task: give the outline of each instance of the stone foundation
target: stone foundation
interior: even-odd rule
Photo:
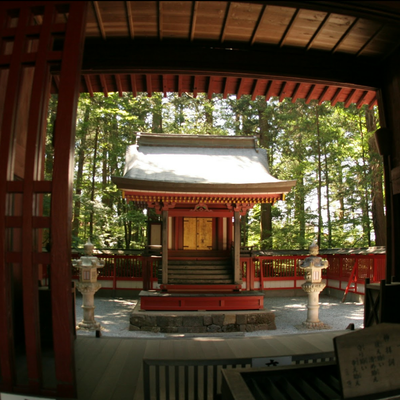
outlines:
[[[251,332],[261,330],[276,330],[275,314],[269,310],[251,311],[214,311],[210,312],[204,311],[185,312],[153,311],[141,311],[139,302],[130,316],[130,331],[144,331],[158,333],[207,333],[230,332]]]

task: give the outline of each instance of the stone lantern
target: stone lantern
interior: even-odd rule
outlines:
[[[320,257],[318,257],[319,249],[318,245],[313,241],[309,248],[310,256],[303,260],[299,261],[299,267],[305,270],[305,278],[306,282],[302,285],[302,289],[308,294],[308,307],[307,320],[303,324],[308,328],[317,329],[328,328],[325,324],[319,320],[318,316],[319,308],[319,294],[325,288],[325,283],[322,283],[322,274],[321,272],[323,268],[328,268],[328,261],[324,260]]]
[[[89,330],[100,330],[100,323],[96,322],[94,318],[94,312],[95,308],[94,303],[94,294],[100,289],[101,285],[97,280],[98,273],[96,269],[104,267],[104,261],[99,260],[97,257],[93,256],[94,245],[89,241],[84,245],[85,256],[80,257],[80,259],[73,262],[73,266],[79,268],[79,281],[76,288],[82,293],[83,298],[83,302],[82,306],[83,310],[83,320],[78,325],[79,328]]]

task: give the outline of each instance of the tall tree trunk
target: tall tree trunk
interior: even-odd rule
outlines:
[[[153,96],[152,101],[153,99],[152,116],[152,132],[155,133],[161,133],[163,132],[162,127],[162,98],[159,96]]]
[[[94,214],[94,207],[95,187],[95,183],[96,167],[97,157],[98,141],[99,131],[99,127],[97,126],[96,128],[94,146],[94,151],[92,169],[91,190],[91,208],[90,215],[89,228],[89,232],[90,240],[93,241],[93,236]]]
[[[75,192],[76,196],[74,204],[73,218],[72,225],[72,236],[78,239],[81,222],[80,219],[81,199],[80,199],[82,192],[83,169],[85,158],[87,129],[89,118],[90,113],[90,109],[89,105],[87,105],[84,116],[84,120],[82,129],[80,133],[81,139],[80,146],[78,152],[78,161],[76,178],[75,183]]]
[[[369,139],[369,153],[372,176],[372,214],[375,237],[375,246],[384,246],[386,243],[386,224],[384,212],[383,183],[382,161],[378,151],[374,135],[371,135]],[[365,114],[367,129],[368,132],[374,132],[376,129],[376,123],[373,110],[367,109]]]
[[[261,246],[260,246],[262,250],[272,249],[273,242],[272,221],[272,203],[261,203],[260,230],[260,238]],[[257,103],[259,122],[260,141],[260,145],[267,150],[268,158],[268,162],[272,164],[272,143],[270,142],[269,129],[269,122],[266,117],[265,112],[267,105],[265,101],[262,101]]]
[[[361,115],[359,115],[359,128],[361,137],[363,170],[361,176],[361,180],[363,183],[364,189],[362,197],[362,206],[363,214],[362,223],[364,235],[367,236],[368,242],[368,246],[371,247],[371,231],[370,226],[369,207],[369,203],[368,180],[368,176],[366,164],[366,159],[364,147],[364,137],[361,119]]]
[[[322,180],[321,145],[320,129],[319,122],[319,114],[318,107],[316,104],[316,119],[317,141],[317,158],[318,162],[317,175],[318,185],[317,189],[318,211],[318,226],[317,243],[320,248],[321,246],[321,238],[323,226],[322,213]]]
[[[328,236],[328,240],[327,247],[330,248],[332,247],[332,228],[331,224],[330,207],[330,186],[329,173],[328,158],[326,144],[324,141],[324,147],[325,175],[326,194],[327,210],[327,218]]]
[[[272,249],[272,203],[262,203],[261,206],[260,228],[261,249],[263,250]]]
[[[305,234],[306,230],[305,206],[305,198],[304,194],[305,190],[304,185],[304,176],[299,176],[295,179],[297,180],[295,191],[295,217],[299,224],[299,239],[298,241],[302,249],[304,249],[306,244]]]

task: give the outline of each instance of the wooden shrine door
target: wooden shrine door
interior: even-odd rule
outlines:
[[[211,218],[184,218],[183,246],[184,250],[212,250],[212,233],[213,222]]]

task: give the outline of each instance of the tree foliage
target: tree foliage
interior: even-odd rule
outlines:
[[[282,180],[296,179],[297,183],[284,202],[279,202],[272,206],[268,204],[257,205],[248,214],[242,227],[242,243],[264,249],[304,249],[316,238],[322,248],[361,247],[384,244],[384,218],[382,180],[382,167],[372,135],[379,125],[377,111],[353,105],[346,109],[339,102],[334,108],[327,102],[320,104],[313,101],[308,104],[302,99],[292,103],[289,98],[281,102],[274,98],[267,101],[260,96],[253,100],[248,96],[223,98],[216,95],[209,99],[203,93],[195,97],[190,93],[176,94],[168,93],[166,97],[157,92],[150,98],[145,92],[135,97],[125,92],[121,98],[117,94],[101,95],[81,95],[78,105],[75,150],[75,179],[72,229],[74,246],[82,245],[89,237],[98,248],[143,248],[146,242],[146,220],[158,217],[126,202],[111,180],[111,176],[123,176],[126,147],[135,143],[136,135],[141,132],[189,134],[257,136],[260,146],[267,150],[271,175]],[[57,98],[51,98],[48,119],[48,137],[46,147],[46,160],[52,159],[52,135]],[[46,169],[46,173],[49,177],[52,172]]]

